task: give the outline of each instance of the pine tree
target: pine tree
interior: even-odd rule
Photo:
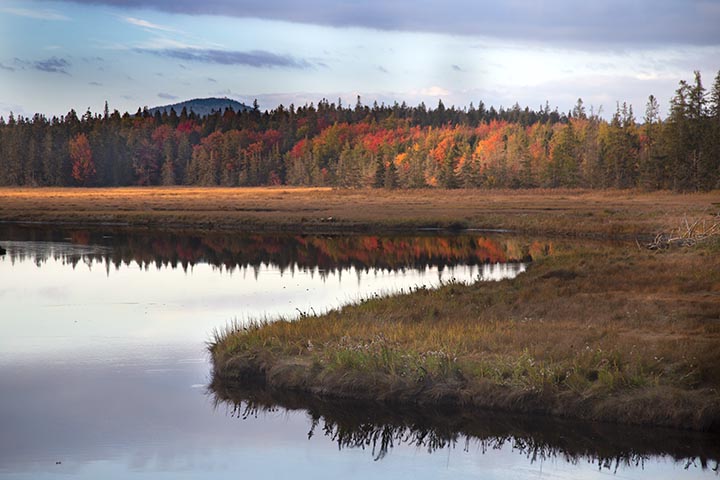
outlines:
[[[385,172],[386,168],[384,160],[381,155],[376,155],[376,163],[373,187],[380,188],[384,187],[385,183]],[[359,96],[358,99],[359,102]]]
[[[662,188],[665,182],[664,177],[664,159],[658,146],[658,138],[660,134],[662,125],[659,113],[659,105],[657,99],[652,95],[650,95],[646,106],[646,110],[644,118],[643,133],[644,137],[642,141],[639,170],[639,182],[642,187],[648,189],[655,189]]]
[[[58,162],[59,155],[56,154],[53,133],[53,129],[48,129],[45,134],[42,149],[42,174],[45,184],[50,186],[61,185],[61,179],[59,174],[60,166]]]
[[[448,150],[442,162],[438,176],[438,185],[443,188],[450,189],[458,188],[458,180],[455,171],[457,160],[460,154],[460,153],[457,141],[453,141],[452,145]]]
[[[579,97],[574,108],[573,109],[572,113],[572,117],[578,119],[587,119],[586,110],[583,103],[583,100],[580,98]]]
[[[695,83],[691,85],[682,80],[671,102],[671,112],[668,124],[668,149],[672,166],[671,176],[674,190],[704,190],[712,188],[716,185],[720,175],[717,171],[717,160],[713,158],[711,153],[713,149],[712,145],[708,145],[708,138],[712,137],[708,131],[708,127],[705,92],[701,79],[700,73],[695,71]]]
[[[173,145],[171,138],[168,138],[164,143],[163,149],[164,157],[161,174],[161,184],[167,186],[171,186],[176,184],[175,171],[175,157]]]
[[[716,122],[720,122],[720,69],[716,76],[711,90],[709,95],[708,106],[708,116]]]
[[[397,168],[392,158],[388,162],[385,170],[384,187],[387,189],[393,189],[397,188],[398,184],[398,175]]]
[[[579,171],[577,158],[578,158],[579,143],[572,123],[569,123],[559,131],[555,139],[555,143],[551,153],[551,159],[549,165],[549,186],[554,187],[574,187],[578,185]]]
[[[706,129],[704,137],[704,145],[706,164],[704,167],[706,178],[703,184],[703,188],[707,189],[720,188],[720,71],[718,71],[707,99],[707,110]]]

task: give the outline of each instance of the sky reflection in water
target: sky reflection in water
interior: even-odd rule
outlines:
[[[517,239],[494,240],[475,236],[441,238],[293,237],[287,243],[292,251],[282,251],[283,236],[246,238],[163,236],[0,230],[0,244],[9,250],[0,263],[0,478],[280,478],[478,478],[596,478],[610,473],[585,459],[572,463],[557,457],[533,462],[508,445],[481,453],[478,444],[456,445],[428,455],[425,448],[398,442],[382,460],[376,462],[372,453],[359,447],[337,450],[337,442],[317,431],[308,439],[313,424],[305,410],[281,407],[239,420],[229,417],[226,403],[216,409],[206,387],[211,375],[204,345],[213,330],[229,321],[323,310],[363,297],[451,280],[472,281],[480,276],[510,277],[523,269],[523,263],[497,264],[549,253],[551,246]],[[715,476],[714,472],[652,457],[642,468],[621,467],[616,478],[663,478]],[[384,254],[382,258],[361,251],[362,244]],[[271,250],[258,253],[251,245]]]

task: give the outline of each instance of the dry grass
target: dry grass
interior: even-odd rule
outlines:
[[[404,191],[372,190],[335,190],[327,188],[205,188],[187,187],[157,188],[49,189],[0,188],[0,221],[33,221],[90,225],[113,223],[143,226],[233,229],[359,230],[428,227],[460,227],[506,229],[536,233],[612,236],[645,234],[654,236],[668,226],[679,225],[685,215],[694,218],[709,217],[720,212],[720,197],[716,192],[684,195],[667,192],[653,192],[574,190],[414,190]]]
[[[714,238],[720,235],[720,212],[713,219],[701,218],[697,218],[691,222],[688,218],[685,218],[683,223],[668,233],[663,232],[657,235],[655,239],[647,245],[647,248],[653,250],[668,248],[675,246],[693,246],[697,244]]]
[[[420,290],[408,295],[367,301],[321,316],[232,328],[218,336],[211,348],[217,376],[225,381],[261,380],[272,388],[298,390],[323,395],[426,404],[448,403],[600,420],[714,430],[720,426],[720,247],[717,241],[702,248],[669,252],[629,251],[613,248],[561,252],[534,265],[528,273],[510,281],[468,286],[449,284],[437,290]]]

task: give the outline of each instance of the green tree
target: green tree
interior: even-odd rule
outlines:
[[[176,184],[175,167],[175,155],[173,137],[169,137],[164,141],[163,148],[163,152],[164,160],[162,165],[161,180],[162,185],[171,186]]]
[[[381,155],[376,155],[376,162],[374,179],[373,183],[373,187],[380,188],[384,187],[385,183],[385,171],[386,169],[385,162]]]
[[[337,179],[339,186],[352,188],[362,186],[361,153],[358,147],[352,147],[350,143],[346,142],[339,156],[337,168]]]
[[[61,166],[58,162],[59,155],[56,152],[55,142],[52,129],[48,129],[45,134],[42,149],[42,168],[44,181],[46,185],[56,186],[61,184],[60,170]]]
[[[720,71],[718,71],[709,95],[708,106],[708,126],[706,136],[706,148],[708,152],[707,158],[711,162],[707,167],[709,177],[705,185],[706,188],[720,188]]]
[[[634,116],[631,108],[624,102],[622,108],[618,105],[608,128],[604,146],[604,163],[606,167],[606,185],[622,189],[634,187],[636,183],[639,152],[639,139],[637,135]]]
[[[186,178],[192,156],[193,149],[187,134],[183,132],[177,132],[177,152],[176,173],[177,171],[176,180],[176,184],[187,183]]]
[[[572,113],[572,117],[576,119],[580,119],[584,120],[587,119],[586,109],[585,109],[583,101],[580,97],[577,101],[573,109]]]
[[[660,108],[657,100],[653,95],[649,95],[645,113],[643,120],[643,135],[641,141],[641,148],[639,170],[639,185],[646,189],[661,189],[666,183],[665,162],[666,158],[661,149],[659,142],[663,127],[659,112]]]
[[[719,70],[714,80],[713,86],[710,92],[708,102],[708,116],[716,122],[720,122],[720,70]]]
[[[384,187],[388,189],[394,189],[398,187],[398,175],[397,168],[393,159],[390,157],[385,170]]]
[[[712,130],[707,113],[715,107],[711,103],[709,111],[700,73],[696,71],[694,84],[689,84],[683,80],[671,102],[671,110],[667,125],[668,137],[668,151],[672,165],[671,176],[673,188],[677,190],[706,190],[716,187],[720,175],[718,168],[718,161],[713,154],[714,146]]]
[[[571,122],[561,128],[554,138],[554,145],[552,149],[550,161],[548,166],[547,177],[549,181],[549,186],[554,187],[574,187],[578,185],[579,175],[578,161],[579,145],[575,130]]]
[[[438,176],[438,185],[443,188],[450,189],[454,189],[459,187],[459,185],[455,170],[460,153],[457,138],[448,150],[442,162]]]
[[[532,165],[532,161],[529,150],[529,139],[524,127],[518,126],[508,140],[507,155],[513,164],[518,166],[519,171],[514,186],[518,187],[529,188],[534,186],[534,177]]]

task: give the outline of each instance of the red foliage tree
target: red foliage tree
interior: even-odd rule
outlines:
[[[92,153],[90,145],[86,135],[81,133],[69,140],[69,151],[72,164],[72,177],[81,185],[86,186],[92,181],[96,173],[96,169],[92,157]]]

